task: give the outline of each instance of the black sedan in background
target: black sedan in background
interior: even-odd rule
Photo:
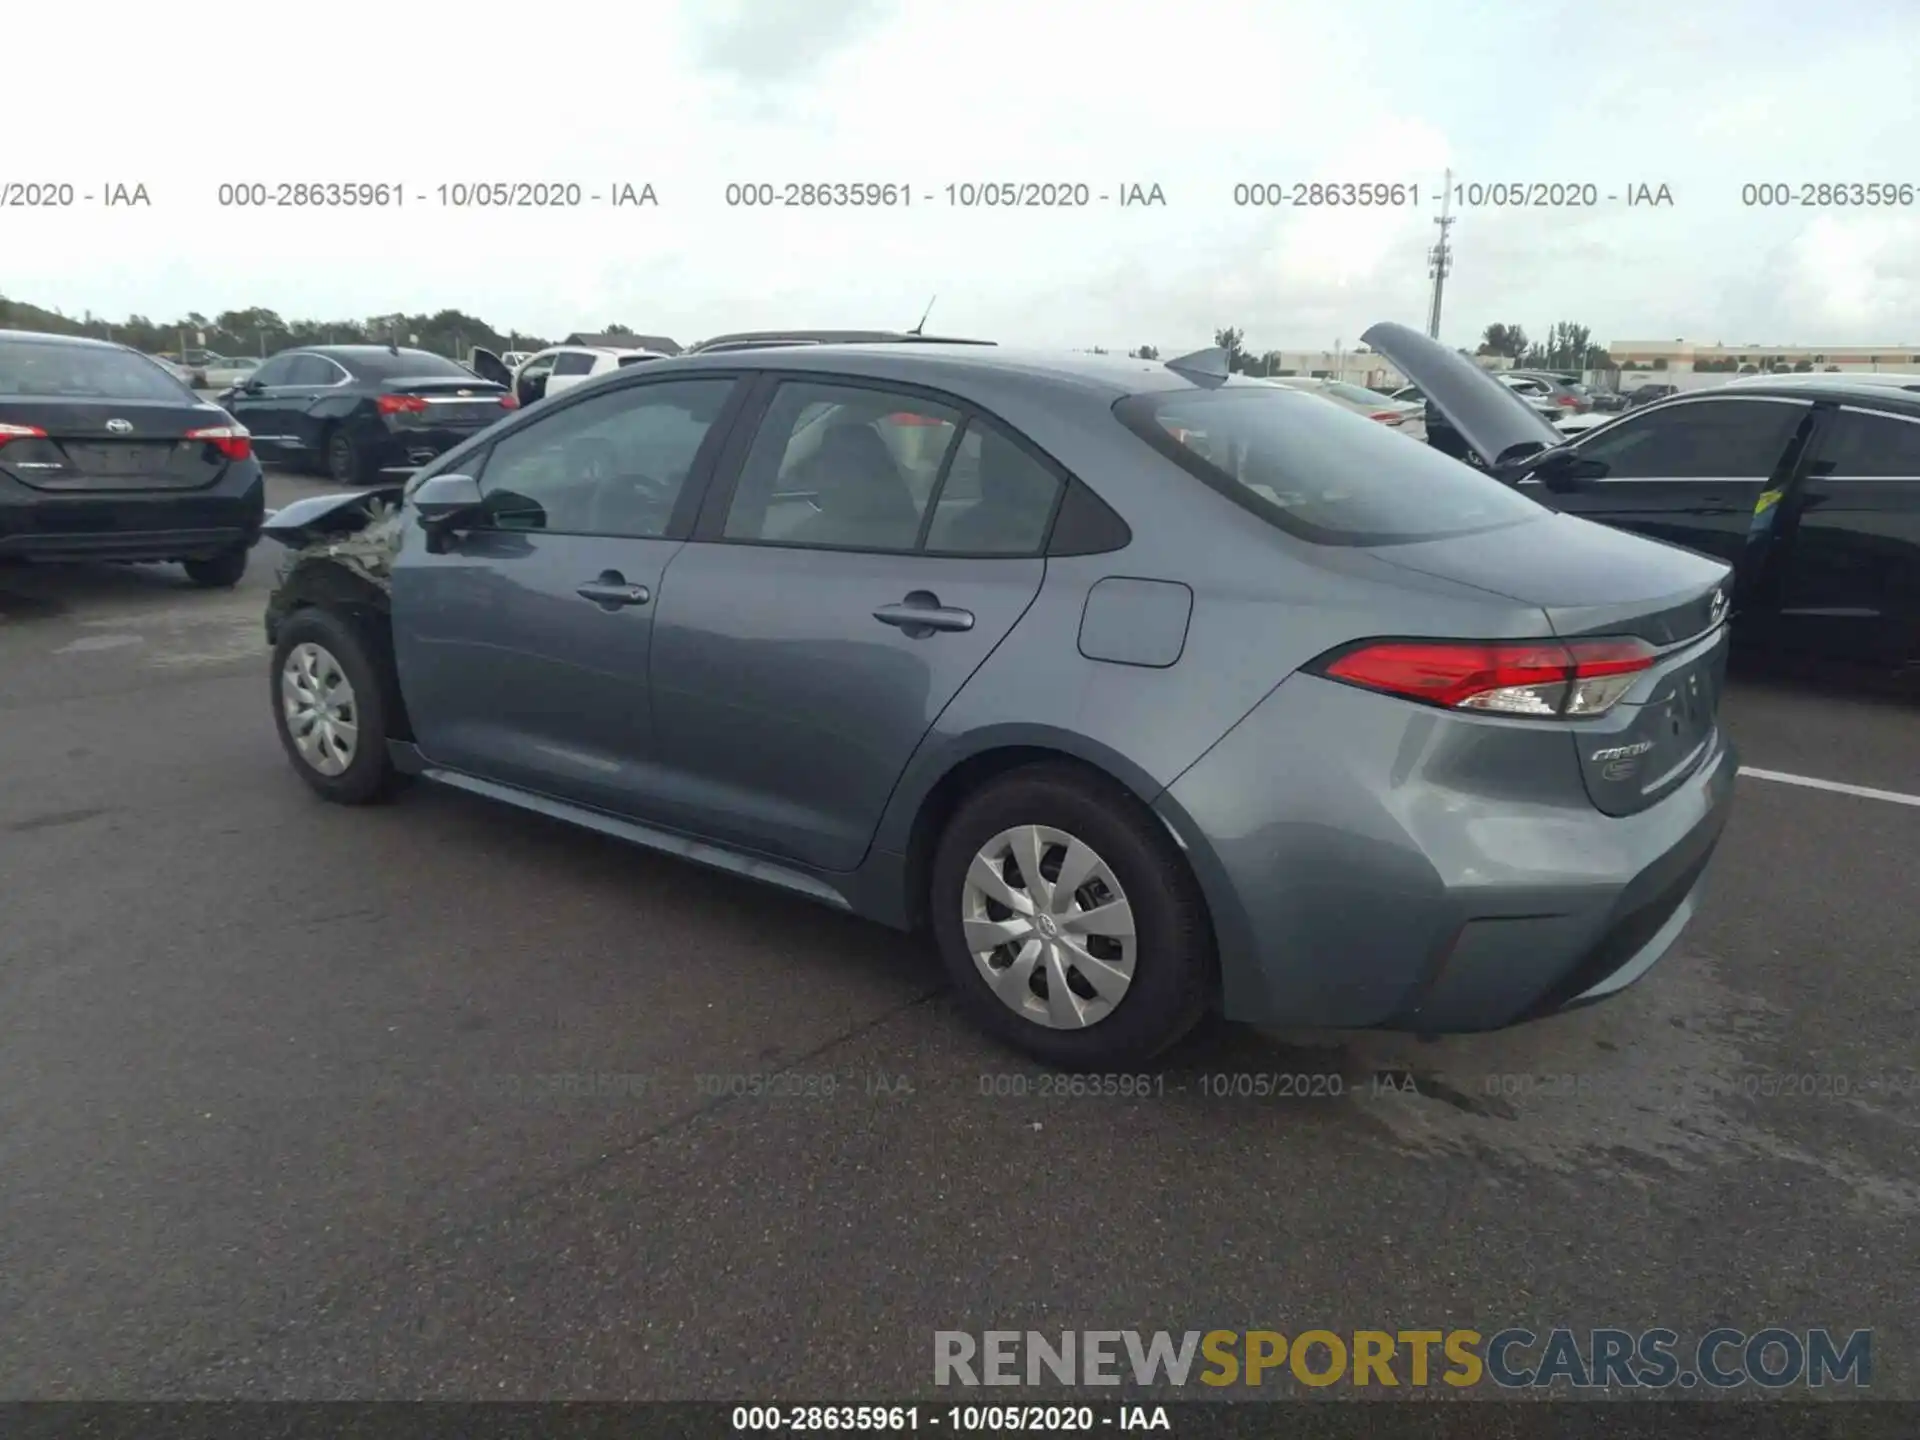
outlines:
[[[1470,459],[1549,507],[1706,554],[1734,566],[1735,642],[1743,647],[1898,670],[1920,667],[1920,393],[1869,377],[1764,377],[1658,398],[1569,440],[1522,403],[1485,404],[1486,394],[1503,388],[1467,358],[1453,356],[1402,326],[1382,325],[1361,337],[1403,371],[1419,362],[1444,375],[1444,395],[1428,380],[1428,442],[1457,458]]]
[[[0,559],[180,562],[196,585],[229,588],[241,579],[264,516],[264,481],[246,430],[221,408],[202,400],[156,361],[122,345],[77,337],[0,330]]]
[[[382,473],[415,470],[499,419],[519,404],[509,388],[440,355],[396,346],[309,346],[275,354],[247,380],[219,398],[250,431],[260,455],[267,460],[319,471],[343,486],[375,482]]]

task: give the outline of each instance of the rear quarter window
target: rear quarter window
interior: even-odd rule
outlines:
[[[1506,485],[1392,429],[1308,395],[1273,387],[1251,386],[1133,396],[1116,403],[1115,417],[1148,445],[1247,510],[1288,533],[1316,544],[1372,546],[1440,539],[1521,524],[1544,516],[1545,509]]]

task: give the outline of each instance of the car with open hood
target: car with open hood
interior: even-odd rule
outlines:
[[[776,887],[930,939],[966,1010],[995,1035],[1053,1065],[1109,1070],[1150,1061],[1206,1014],[1284,1026],[1453,1032],[1497,1028],[1608,998],[1649,973],[1686,927],[1730,807],[1737,760],[1717,717],[1726,653],[1725,564],[1573,517],[1321,398],[1234,374],[1218,348],[1170,361],[892,341],[722,350],[637,365],[515,413],[396,486],[300,501],[275,514],[268,531],[293,550],[267,607],[271,718],[293,771],[324,800],[366,804],[418,777]],[[1510,393],[1488,386],[1510,415],[1442,373],[1421,380],[1500,466],[1545,448],[1553,433]]]
[[[1736,635],[1758,647],[1903,671],[1920,665],[1920,388],[1920,377],[1819,375],[1757,377],[1667,396],[1597,420],[1575,435],[1548,424],[1471,362],[1405,326],[1381,325],[1365,338],[1420,383],[1443,418],[1429,422],[1429,441],[1453,454],[1463,450],[1509,483],[1562,511],[1690,549],[1733,566]]]

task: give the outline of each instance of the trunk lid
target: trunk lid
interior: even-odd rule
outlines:
[[[0,424],[44,433],[15,435],[0,444],[0,472],[38,491],[75,492],[201,489],[218,482],[230,462],[212,442],[185,439],[189,433],[234,423],[219,406],[196,403],[184,393],[179,401],[105,400],[56,397],[0,399]]]
[[[1719,738],[1717,715],[1725,680],[1731,567],[1686,550],[1559,513],[1550,513],[1531,525],[1375,549],[1371,555],[1385,563],[1537,606],[1560,639],[1635,637],[1656,648],[1657,658],[1625,697],[1603,715],[1567,722],[1588,793],[1596,807],[1612,817],[1632,814],[1656,804],[1715,752]]]
[[[1564,439],[1533,406],[1470,359],[1403,325],[1384,321],[1368,329],[1360,338],[1399,370],[1422,392],[1435,416],[1451,426],[1490,470],[1564,443]]]
[[[506,387],[472,376],[436,376],[392,377],[381,382],[382,394],[409,397],[421,402],[418,408],[395,411],[388,417],[397,424],[417,428],[446,428],[476,429],[503,418],[508,409],[501,400],[510,393]]]

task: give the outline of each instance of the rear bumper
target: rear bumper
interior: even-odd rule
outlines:
[[[1705,870],[1727,821],[1738,760],[1723,733],[1715,733],[1696,771],[1650,810],[1618,819],[1600,814],[1586,793],[1567,726],[1449,715],[1301,674],[1289,680],[1160,797],[1155,806],[1184,845],[1209,902],[1221,954],[1224,1008],[1230,1019],[1308,1028],[1386,1028],[1441,1033],[1492,1030],[1610,997],[1642,977],[1673,947],[1695,910]]]
[[[257,542],[264,517],[264,479],[257,461],[233,465],[216,485],[203,490],[106,492],[95,494],[41,492],[0,478],[0,556],[49,560],[175,561],[207,558]]]
[[[382,473],[408,471],[422,467],[446,452],[470,439],[486,427],[476,426],[459,427],[439,426],[419,429],[384,429],[365,442],[369,469]],[[511,412],[502,411],[503,417]]]

